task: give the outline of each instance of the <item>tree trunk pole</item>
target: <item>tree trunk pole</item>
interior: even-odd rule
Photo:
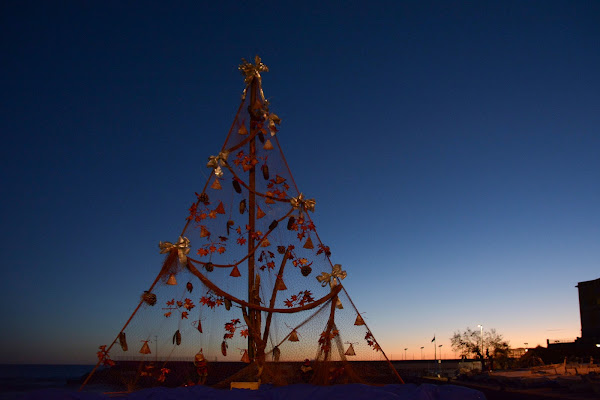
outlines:
[[[249,219],[248,246],[248,253],[253,253],[248,259],[248,303],[255,304],[255,298],[254,277],[255,271],[255,256],[254,252],[255,242],[253,235],[255,231],[256,207],[255,203],[256,173],[255,165],[252,165],[249,171],[249,202],[248,207]],[[252,138],[249,143],[249,156],[252,161],[256,156],[256,129],[255,122],[257,119],[254,114],[252,108],[257,99],[258,85],[258,79],[254,78],[251,83],[250,100],[248,109],[250,116],[250,134]],[[255,344],[252,335],[248,335],[248,353],[251,360],[255,359]],[[249,319],[254,326],[256,323],[256,311],[249,308]],[[260,329],[260,327],[253,326],[248,328]]]

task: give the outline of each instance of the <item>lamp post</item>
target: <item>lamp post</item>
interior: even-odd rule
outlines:
[[[406,353],[407,349],[408,348],[404,348],[405,354],[405,361],[407,358]]]
[[[442,354],[442,349],[441,349],[443,345],[439,345],[438,347],[440,348],[440,361],[443,359]]]
[[[423,358],[423,352],[424,346],[422,346],[421,348],[420,346],[421,352],[421,361]]]
[[[484,348],[483,335],[483,325],[479,324],[478,327],[480,328],[481,340],[481,357],[483,361]]]

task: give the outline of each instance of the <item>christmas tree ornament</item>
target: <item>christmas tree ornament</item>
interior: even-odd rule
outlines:
[[[232,227],[233,227],[235,223],[233,220],[229,220],[228,222],[227,220],[227,235],[231,234],[230,233],[231,226]]]
[[[303,247],[303,248],[308,249],[314,249],[314,246],[312,241],[310,237],[311,236],[309,236],[306,241]]]
[[[214,266],[212,262],[206,262],[204,265],[205,270],[208,272],[213,272],[214,268]]]
[[[243,135],[247,135],[248,133],[248,131],[245,125],[246,124],[242,124],[238,131],[238,134]]]
[[[295,224],[295,218],[294,216],[290,216],[289,220],[288,218],[287,228],[288,230],[292,230]]]
[[[288,341],[293,342],[298,342],[299,340],[296,330],[293,330],[290,334],[288,338]]]
[[[279,254],[285,254],[286,250],[286,248],[287,247],[279,245],[281,246],[277,246],[277,250]]]
[[[270,140],[268,139],[267,139],[264,144],[263,148],[266,150],[272,150],[274,148]]]
[[[181,343],[181,334],[179,330],[177,330],[173,336],[173,344],[176,344],[178,347]]]
[[[354,325],[361,326],[361,325],[365,325],[365,323],[363,319],[360,314],[359,315],[358,314],[354,323]]]
[[[186,287],[186,289],[189,290],[187,291],[191,293],[193,289],[193,284],[191,282],[187,282]]]
[[[277,290],[282,291],[287,290],[287,288],[282,278],[278,276],[276,282],[275,286]]]
[[[352,343],[350,343],[348,348],[345,352],[344,354],[347,356],[355,356],[356,354]]]
[[[151,351],[148,345],[148,341],[142,341],[143,343],[143,345],[140,350],[139,353],[144,354],[151,354]]]
[[[221,184],[220,183],[218,178],[215,178],[215,179],[211,185],[211,188],[215,190],[221,190],[222,188]]]
[[[275,346],[272,351],[272,360],[275,362],[279,362],[280,358],[281,352],[278,346]]]
[[[153,306],[156,304],[157,300],[157,299],[156,295],[150,292],[146,291],[144,291],[144,293],[142,296],[143,301],[151,306]]]
[[[243,351],[243,357],[242,355],[241,361],[245,363],[250,363],[250,360],[247,349]]]
[[[234,179],[232,182],[233,187],[234,189],[237,193],[241,193],[242,191],[240,183],[236,180]]]
[[[226,309],[227,310],[229,311],[231,309],[232,305],[232,303],[230,299],[226,298],[224,298],[224,305]]]
[[[203,192],[198,196],[198,200],[203,203],[208,203],[209,201],[209,196],[205,193]]]
[[[201,333],[203,333],[201,321],[201,319],[198,320],[197,330]]]
[[[215,210],[217,214],[224,214],[226,213],[224,207],[223,203],[221,202],[219,202],[219,204]]]
[[[119,335],[119,343],[123,351],[128,351],[128,346],[127,344],[125,332],[120,332]]]
[[[260,142],[264,144],[265,140],[264,134],[263,134],[262,130],[265,130],[263,129],[260,131],[258,133],[258,137],[260,141]]]
[[[265,214],[259,206],[257,206],[257,211],[256,218],[259,219],[264,218],[262,217],[266,216],[266,212]]]
[[[269,169],[267,164],[263,164],[261,168],[263,176],[263,177],[265,180],[269,180]]]
[[[239,204],[239,210],[240,214],[243,214],[245,212],[246,208],[246,201],[244,198]]]
[[[176,278],[174,274],[170,274],[170,275],[167,281],[167,285],[177,285],[177,283]]]
[[[240,277],[241,275],[241,274],[237,266],[234,266],[234,267],[231,273],[230,272],[230,276],[235,277]]]
[[[312,272],[312,268],[308,265],[305,265],[300,268],[302,275],[306,277],[307,276]]]
[[[201,230],[200,235],[201,239],[202,237],[206,237],[210,236],[210,233],[204,225],[201,225]]]
[[[263,239],[261,243],[261,247],[266,247],[270,246],[270,242],[269,242],[268,238],[264,238],[266,239]]]
[[[227,356],[227,348],[228,346],[225,340],[223,340],[223,342],[221,344],[221,352],[223,356]]]
[[[277,227],[278,223],[278,221],[277,220],[273,220],[271,224],[270,224],[268,228],[272,231],[273,230]]]

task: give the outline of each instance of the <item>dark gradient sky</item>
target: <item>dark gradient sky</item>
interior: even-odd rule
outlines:
[[[418,358],[420,345],[428,348],[434,332],[446,350],[453,331],[482,324],[503,333],[513,346],[544,344],[546,339],[574,339],[580,332],[576,283],[600,276],[600,3],[593,1],[412,2],[208,2],[78,2],[4,1],[0,6],[1,86],[0,129],[2,133],[0,206],[3,280],[0,292],[4,329],[0,330],[0,362],[93,362],[97,346],[111,341],[161,267],[158,240],[175,240],[183,225],[189,205],[207,178],[206,159],[220,149],[238,105],[244,81],[236,69],[241,59],[259,54],[272,71],[263,75],[263,86],[273,110],[284,120],[278,137],[300,190],[318,201],[314,220],[322,240],[332,248],[333,262],[342,264],[350,276],[343,282],[385,350],[398,359],[406,346]]]

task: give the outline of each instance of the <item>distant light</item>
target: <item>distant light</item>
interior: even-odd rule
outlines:
[[[600,344],[596,344],[596,347],[600,347]]]

